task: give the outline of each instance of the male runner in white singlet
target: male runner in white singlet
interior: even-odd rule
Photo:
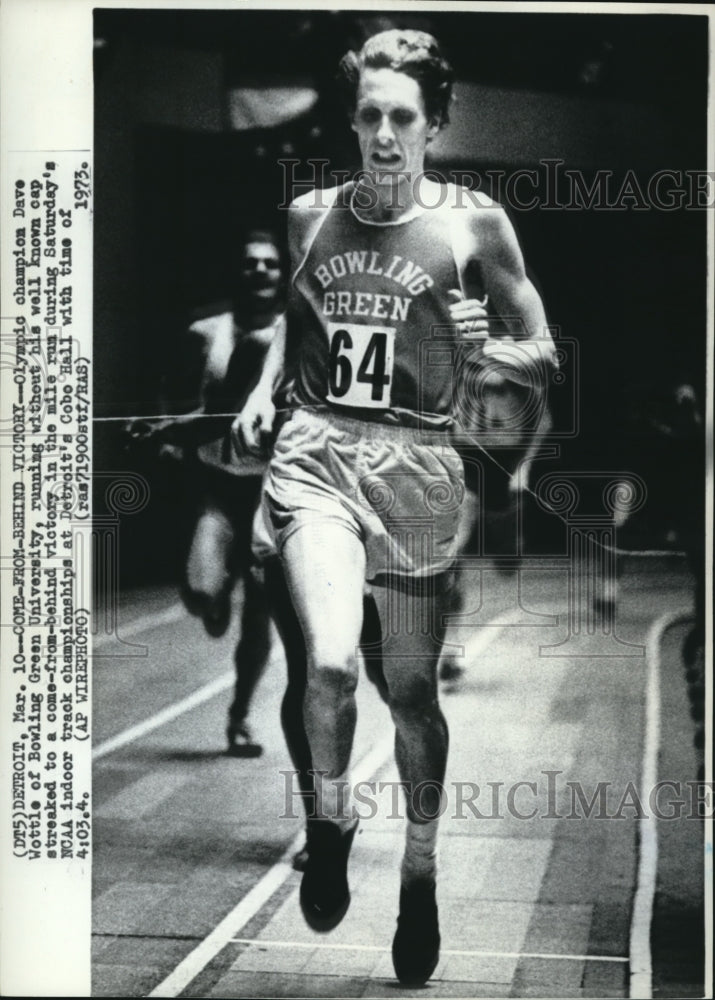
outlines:
[[[270,656],[270,609],[264,586],[256,577],[251,550],[252,524],[262,489],[262,464],[250,456],[237,456],[231,446],[227,413],[237,413],[260,373],[270,342],[285,326],[284,273],[281,250],[272,232],[254,229],[241,238],[236,253],[233,302],[193,322],[168,361],[167,388],[172,407],[181,407],[182,413],[155,419],[134,421],[128,429],[132,439],[162,445],[164,455],[180,460],[196,497],[197,506],[182,591],[187,606],[202,618],[208,634],[222,636],[231,621],[232,592],[239,579],[243,584],[241,627],[235,652],[236,682],[226,730],[229,754],[250,758],[261,754],[262,746],[254,739],[247,721],[252,697]]]
[[[267,503],[291,596],[306,639],[309,672],[303,713],[316,777],[317,820],[311,826],[308,861],[301,887],[301,907],[311,928],[326,931],[337,925],[349,907],[348,858],[357,825],[348,773],[356,716],[355,692],[365,580],[369,581],[381,620],[383,666],[396,733],[395,755],[407,796],[407,833],[401,872],[400,910],[392,957],[399,981],[410,986],[426,983],[437,965],[440,942],[436,896],[435,850],[449,735],[438,701],[436,673],[464,486],[461,460],[450,443],[457,343],[468,337],[487,365],[495,359],[514,381],[527,385],[541,379],[554,353],[541,301],[526,275],[519,246],[504,211],[486,198],[423,177],[426,146],[448,121],[452,73],[435,40],[424,32],[392,30],[370,37],[359,54],[349,53],[340,65],[364,170],[353,183],[297,198],[289,213],[289,241],[293,274],[286,336],[273,339],[261,380],[233,427],[239,442],[255,450],[274,420],[271,386],[283,360],[293,380],[289,400],[291,412],[278,433],[266,483]],[[486,309],[470,290],[468,274],[477,266],[485,293],[509,330],[505,340],[489,339]]]

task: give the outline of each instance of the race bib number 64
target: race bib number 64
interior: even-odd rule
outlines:
[[[347,323],[330,323],[328,327],[329,349],[329,385],[327,398],[330,402],[345,406],[365,408],[386,408],[390,407],[394,359],[395,328],[378,327]]]

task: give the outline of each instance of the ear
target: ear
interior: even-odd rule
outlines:
[[[440,130],[441,120],[439,116],[435,116],[430,121],[428,125],[427,136],[427,143],[429,143],[436,137]]]

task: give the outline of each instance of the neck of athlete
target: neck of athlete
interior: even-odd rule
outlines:
[[[415,198],[414,186],[410,175],[402,174],[377,175],[373,172],[367,173],[359,180],[355,194],[354,207],[359,217],[372,222],[390,222],[405,221],[421,211],[421,206]]]
[[[238,326],[245,331],[263,329],[273,325],[278,316],[282,311],[281,304],[274,300],[269,304],[252,301],[245,301],[234,303],[234,319]]]

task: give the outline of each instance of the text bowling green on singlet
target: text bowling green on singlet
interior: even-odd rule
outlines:
[[[305,304],[301,317],[301,350],[293,398],[298,405],[326,404],[384,422],[445,428],[449,426],[453,387],[452,370],[448,363],[430,363],[429,345],[447,347],[451,323],[448,290],[461,287],[450,239],[448,209],[427,209],[409,220],[392,224],[366,223],[357,218],[349,204],[354,189],[350,184],[340,191],[334,205],[328,210],[293,281]]]

